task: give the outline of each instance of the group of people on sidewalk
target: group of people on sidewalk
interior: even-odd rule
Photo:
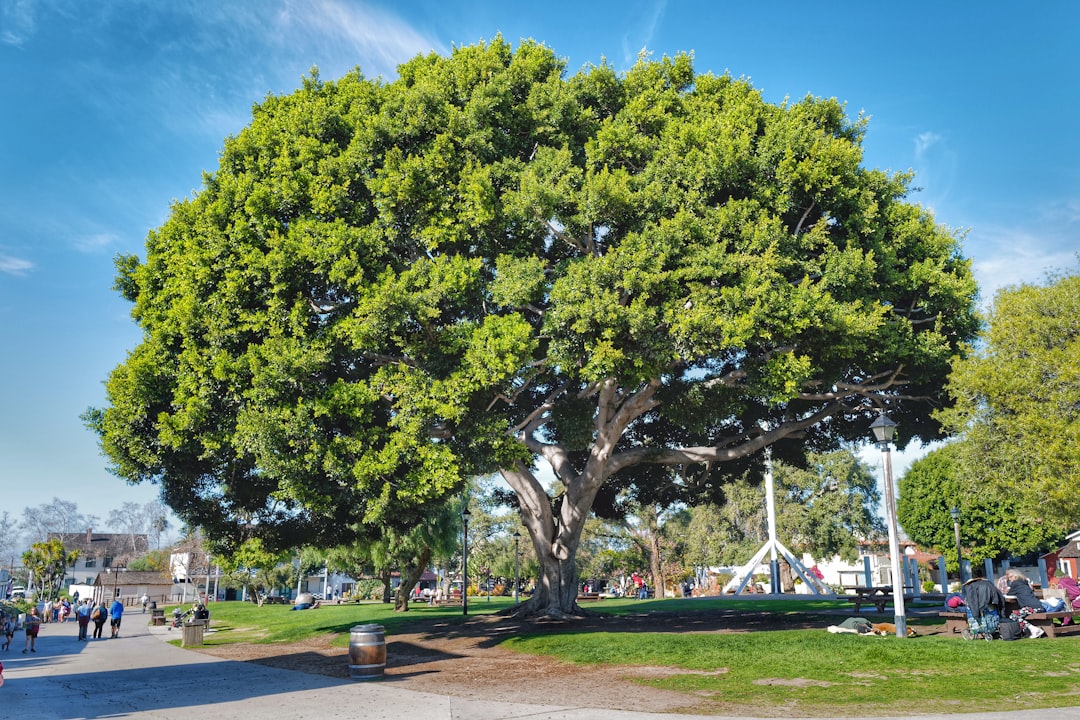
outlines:
[[[94,624],[93,639],[100,639],[102,635],[103,624],[108,620],[110,624],[112,638],[118,637],[124,609],[123,603],[117,598],[107,608],[103,600],[95,605],[88,597],[83,603],[79,604],[75,612],[79,629],[78,640],[86,642],[88,629],[91,622]]]
[[[94,624],[93,638],[100,639],[106,622],[110,622],[111,638],[118,638],[125,606],[117,597],[109,606],[103,600],[97,603],[93,602],[89,597],[74,605],[73,613],[78,627],[78,641],[87,641],[90,623]],[[0,644],[0,650],[8,651],[15,634],[20,628],[25,634],[25,643],[22,653],[36,652],[36,642],[43,619],[41,611],[35,605],[22,618],[8,613],[0,613],[0,627],[3,633],[3,640]],[[49,613],[49,603],[46,603],[46,613]]]

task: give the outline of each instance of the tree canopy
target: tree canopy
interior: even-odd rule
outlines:
[[[270,96],[254,108],[251,124],[225,143],[218,169],[147,238],[146,258],[121,257],[117,282],[145,336],[107,381],[107,407],[86,413],[117,473],[134,482],[155,481],[179,516],[218,535],[258,535],[273,546],[296,540],[334,544],[383,524],[408,525],[462,487],[465,476],[499,470],[513,489],[542,573],[527,610],[559,615],[576,611],[576,552],[582,526],[601,488],[613,480],[654,488],[720,489],[729,467],[740,473],[773,443],[778,457],[859,437],[877,408],[887,408],[907,436],[934,437],[939,430],[931,418],[950,360],[976,332],[975,285],[954,233],[938,225],[928,211],[907,201],[910,177],[861,167],[864,120],[848,118],[841,102],[816,98],[770,105],[745,79],[696,73],[690,55],[640,60],[624,75],[603,63],[570,75],[552,50],[529,40],[514,48],[500,39],[413,59],[392,82],[367,79],[358,70],[332,83],[313,75],[291,96]],[[549,466],[560,494],[548,495],[537,463]]]
[[[978,352],[956,360],[947,388],[956,404],[938,416],[961,439],[955,466],[965,493],[1009,497],[1019,520],[1031,526],[1035,534],[1060,538],[1076,528],[1076,518],[1080,516],[1080,499],[1073,480],[1080,475],[1080,276],[1074,273],[1049,277],[1045,285],[1024,285],[1003,289],[995,297],[986,332]]]
[[[914,462],[899,482],[898,521],[910,538],[921,546],[934,549],[946,557],[948,567],[955,571],[958,566],[955,549],[955,532],[951,509],[956,508],[960,514],[961,544],[964,558],[977,565],[987,559],[999,559],[1047,548],[1062,539],[1061,526],[1034,521],[1024,509],[1019,493],[980,481],[977,477],[968,482],[963,471],[964,458],[970,450],[963,441],[955,441]]]

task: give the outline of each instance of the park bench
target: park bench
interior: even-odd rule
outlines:
[[[576,598],[576,601],[581,602],[600,601],[602,598],[599,592],[590,592],[588,593],[579,593]]]
[[[1025,621],[1042,629],[1050,639],[1062,634],[1074,633],[1080,631],[1080,624],[1060,625],[1055,625],[1054,620],[1079,615],[1080,612],[1058,611],[1033,613],[1025,617]],[[960,633],[968,627],[967,613],[955,611],[942,611],[937,614],[946,620],[946,634]]]

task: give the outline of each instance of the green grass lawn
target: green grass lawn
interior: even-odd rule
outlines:
[[[607,600],[591,607],[602,613],[679,612],[718,608],[801,614],[821,618],[821,629],[761,631],[738,633],[666,633],[601,631],[511,635],[503,644],[518,652],[547,656],[582,665],[634,665],[677,668],[684,671],[638,682],[686,693],[695,710],[721,713],[762,708],[762,714],[775,714],[778,707],[793,715],[811,716],[945,712],[954,713],[1018,708],[1031,709],[1080,705],[1080,635],[1013,642],[965,641],[956,636],[868,637],[827,633],[823,628],[843,618],[818,614],[849,606],[842,602],[818,600],[668,600],[653,601]],[[325,606],[315,611],[290,612],[288,606],[257,606],[239,603],[217,603],[212,607],[215,632],[206,636],[207,645],[235,642],[291,642],[320,634],[337,634],[334,644],[347,648],[351,626],[364,623],[381,623],[391,638],[396,632],[440,631],[437,626],[462,622],[461,607],[430,608],[416,604],[408,613],[394,614],[388,605]],[[511,599],[470,600],[470,614],[493,612],[509,606]],[[940,624],[936,618],[909,621],[912,626]]]

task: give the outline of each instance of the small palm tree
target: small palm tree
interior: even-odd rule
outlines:
[[[35,543],[22,556],[23,564],[30,574],[40,580],[40,586],[46,595],[54,595],[58,593],[69,566],[73,566],[80,555],[78,550],[67,551],[60,539],[54,538],[47,541]]]

